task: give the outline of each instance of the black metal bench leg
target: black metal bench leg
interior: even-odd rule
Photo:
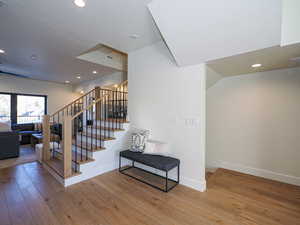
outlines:
[[[121,158],[123,157],[119,157],[119,172],[121,172]]]
[[[166,181],[165,192],[168,192],[168,171],[166,171]]]
[[[120,155],[119,160],[119,172],[132,178],[137,180],[141,182],[157,189],[164,192],[168,192],[174,188],[178,183],[179,185],[180,175],[180,165],[177,166],[177,180],[169,179],[168,171],[164,171],[166,172],[166,176],[162,176],[154,173],[135,166],[135,162],[134,160],[130,160],[132,161],[132,166],[122,169],[122,165],[121,158],[122,158]],[[151,174],[165,179],[165,187],[160,187],[152,184],[144,180],[138,178],[132,175],[124,173],[126,172],[123,172],[132,168],[135,168]],[[169,181],[171,181],[175,183],[169,187]]]
[[[178,165],[177,169],[178,167],[177,172],[177,179],[178,183],[177,181],[178,184],[180,180],[180,166]]]

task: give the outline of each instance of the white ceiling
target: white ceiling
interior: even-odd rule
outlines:
[[[252,51],[277,45],[279,45],[281,40],[281,0],[213,0],[191,0],[187,1],[179,0],[154,0],[148,5],[151,13],[164,39],[178,64],[181,66],[197,64],[216,59]]]
[[[32,78],[59,82],[63,82],[68,79],[73,83],[95,79],[102,75],[114,72],[112,69],[95,64],[75,59],[81,53],[100,43],[110,46],[126,53],[153,43],[161,39],[156,27],[146,6],[151,0],[111,0],[107,1],[93,0],[86,0],[86,8],[79,8],[74,5],[72,0],[53,0],[49,1],[39,0],[0,0],[5,2],[6,4],[0,8],[0,48],[5,50],[6,54],[0,56],[0,70],[28,76]],[[128,38],[131,34],[136,34],[141,37],[137,39]],[[81,74],[82,80],[76,79],[77,74]],[[92,70],[98,70],[98,75],[92,74]],[[33,54],[37,56],[36,60],[30,59]]]
[[[276,46],[247,53],[242,54],[215,60],[207,62],[209,67],[223,76],[229,76],[245,74],[260,72],[279,69],[289,68],[296,67],[300,67],[300,44],[296,44],[287,46],[284,47]],[[250,66],[254,64],[262,64],[262,66],[257,68],[253,68]],[[293,59],[298,58],[299,56],[299,60],[290,60]]]

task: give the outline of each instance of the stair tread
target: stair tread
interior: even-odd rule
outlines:
[[[45,161],[46,165],[52,169],[56,173],[60,176],[63,177],[63,172],[64,170],[63,165],[59,159],[55,158],[51,158],[50,160]],[[72,175],[71,175],[65,178],[68,178],[80,175],[82,173],[80,172],[75,172],[75,171],[72,167]]]
[[[81,155],[80,152],[78,152],[76,153],[73,149],[72,151],[72,161],[79,164],[84,164],[89,162],[96,161],[92,158],[84,156],[86,155]],[[56,154],[57,153],[62,154],[62,150],[60,149],[55,149]],[[76,157],[77,154],[77,159]]]
[[[91,132],[82,132],[82,135],[85,136],[92,138],[97,138],[98,140],[107,141],[115,140],[117,138],[111,137],[107,137],[103,135],[97,134],[97,137],[95,133],[91,134]],[[81,133],[78,133],[78,135],[81,135]]]
[[[101,126],[93,126],[92,128],[95,129],[102,130],[115,131],[113,132],[120,131],[125,131],[125,129],[117,128],[113,128]],[[91,127],[92,126],[84,126],[88,129],[91,129]]]
[[[80,138],[78,141],[77,139],[77,144],[74,139],[72,142],[73,145],[86,150],[93,152],[105,150],[106,148],[94,145],[93,143],[92,147],[93,146],[91,149],[91,144],[89,143],[85,144],[87,143],[83,141],[81,142]]]
[[[126,123],[130,123],[130,122],[124,119],[119,119],[107,118],[105,119],[104,117],[103,119],[99,119],[96,121],[102,121],[111,122]]]

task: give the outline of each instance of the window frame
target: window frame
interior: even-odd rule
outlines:
[[[44,105],[45,103],[44,110],[44,115],[47,115],[48,109],[48,96],[46,95],[33,94],[19,93],[4,92],[0,92],[0,94],[10,95],[11,97],[11,107],[10,114],[11,124],[18,124],[17,121],[17,97],[18,95],[23,96],[41,97],[43,97],[45,100]]]
[[[12,109],[11,102],[12,102],[11,98],[12,98],[11,94],[7,93],[0,92],[0,95],[8,95],[10,98],[10,112],[9,116],[11,120],[11,107]]]

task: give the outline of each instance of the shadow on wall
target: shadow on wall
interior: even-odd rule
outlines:
[[[95,88],[97,86],[101,87],[106,86],[114,85],[115,84],[119,84],[126,80],[127,80],[127,72],[116,72],[116,73],[105,75],[104,75],[97,79],[91,81],[87,81],[79,84],[74,87],[73,90],[75,92],[79,92],[84,91],[84,93],[86,93],[91,90]]]
[[[206,90],[213,86],[214,85],[220,80],[224,77],[220,74],[216,72],[207,65],[206,66]]]

